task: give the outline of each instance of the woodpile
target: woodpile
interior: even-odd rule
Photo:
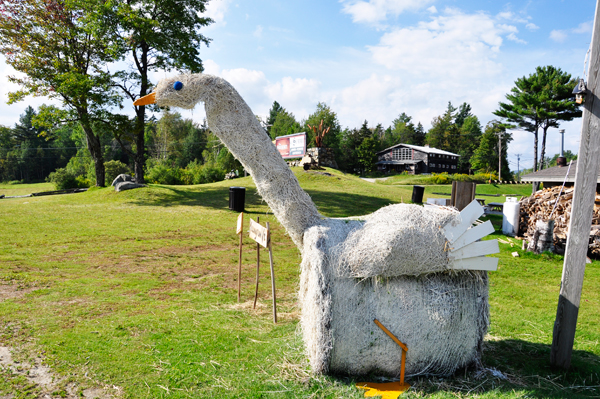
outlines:
[[[519,235],[523,236],[528,240],[532,240],[535,234],[536,226],[536,222],[539,220],[547,221],[551,214],[554,221],[554,242],[555,252],[559,254],[564,254],[566,247],[566,242],[571,213],[572,202],[574,187],[565,187],[559,198],[560,186],[555,187],[538,191],[530,197],[525,198],[520,201]],[[591,257],[600,258],[600,195],[596,194],[590,237],[588,255]]]

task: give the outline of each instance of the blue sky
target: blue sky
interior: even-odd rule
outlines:
[[[536,66],[554,65],[575,76],[583,75],[585,54],[590,44],[595,5],[593,0],[470,1],[464,0],[399,0],[281,1],[273,0],[255,1],[211,0],[207,12],[216,22],[202,32],[213,40],[210,46],[201,50],[206,72],[224,77],[236,87],[256,114],[265,116],[275,100],[301,120],[313,112],[318,101],[327,103],[337,114],[343,127],[357,127],[366,119],[371,127],[380,122],[385,128],[403,111],[429,129],[433,118],[443,113],[449,100],[456,106],[468,102],[483,125],[494,118],[493,113],[517,78],[534,72]],[[532,134],[517,131],[509,148],[510,167],[516,171],[516,154],[521,154],[521,168],[532,165]],[[5,105],[6,93],[14,88],[5,82],[0,88],[0,125],[12,126],[27,104],[38,106],[45,99],[32,99],[13,106]],[[581,124],[580,120],[563,124],[566,148],[577,153]],[[552,155],[560,150],[559,133],[554,129],[549,133],[548,154]],[[199,105],[193,112],[181,113],[200,122],[205,114]],[[4,80],[11,69],[0,61],[0,73]],[[154,81],[170,75],[167,71],[153,74]]]

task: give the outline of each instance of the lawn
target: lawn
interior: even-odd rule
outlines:
[[[24,363],[44,362],[60,379],[54,397],[64,396],[69,385],[81,392],[92,387],[119,387],[109,391],[123,398],[358,398],[363,396],[346,377],[315,377],[310,374],[298,330],[297,290],[300,254],[258,195],[250,177],[234,181],[194,186],[154,186],[118,193],[108,187],[77,194],[0,200],[3,227],[0,231],[0,345],[15,348],[14,358]],[[490,273],[491,326],[485,343],[484,372],[465,370],[452,378],[408,377],[413,387],[405,397],[600,397],[600,268],[597,261],[587,266],[571,372],[567,373],[549,369],[548,362],[562,267],[562,256],[525,254],[518,241],[501,245],[499,271]],[[413,187],[367,183],[353,176],[329,170],[331,175],[296,170],[299,180],[324,215],[334,217],[359,216],[389,204],[410,200]],[[238,238],[235,234],[237,213],[227,210],[229,185],[246,186],[246,215],[272,226],[279,323],[272,324],[268,258],[263,253],[258,308],[252,309],[257,245],[245,236],[243,256],[242,303],[237,303]],[[36,398],[42,391],[23,377],[0,369],[0,396],[12,394],[16,398]],[[53,188],[1,186],[0,193],[11,189],[35,192]],[[488,189],[513,193],[509,185]],[[449,186],[437,186],[431,190],[449,190]]]

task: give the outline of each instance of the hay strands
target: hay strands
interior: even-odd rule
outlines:
[[[362,382],[356,383],[356,387],[365,390],[365,397],[373,397],[380,396],[384,399],[397,399],[401,394],[409,389],[411,386],[404,381],[406,354],[408,350],[407,346],[403,343],[375,318],[374,323],[379,327],[395,342],[401,347],[402,352],[400,381],[384,383],[370,383]]]
[[[488,258],[484,256],[499,252],[498,240],[477,241],[495,231],[490,221],[472,227],[473,223],[485,212],[478,201],[474,200],[460,212],[459,219],[459,223],[455,225],[449,224],[443,227],[444,233],[450,245],[450,250],[448,256],[450,260],[450,268],[458,270],[482,270],[493,271],[497,270],[498,262],[498,258]]]

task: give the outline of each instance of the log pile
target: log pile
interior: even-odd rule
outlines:
[[[520,201],[519,235],[523,236],[528,240],[533,239],[537,220],[548,220],[551,214],[553,209],[556,205],[552,218],[555,222],[554,227],[554,240],[555,252],[559,254],[564,254],[566,247],[567,232],[570,220],[574,187],[564,187],[562,194],[558,197],[561,187],[557,186],[547,189],[538,191],[530,197],[525,198]],[[600,195],[596,194],[590,237],[588,256],[600,258]]]

